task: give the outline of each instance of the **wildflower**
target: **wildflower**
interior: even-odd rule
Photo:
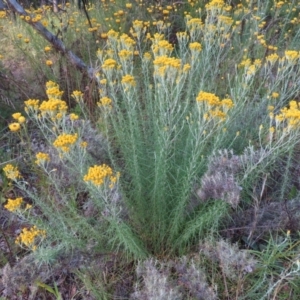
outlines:
[[[71,146],[76,143],[76,142],[78,138],[78,134],[76,133],[74,134],[62,134],[57,137],[53,144],[56,148],[60,149],[64,152],[69,152]]]
[[[8,199],[7,204],[3,206],[7,209],[7,210],[11,212],[15,211],[19,209],[23,201],[23,198],[21,197],[19,197],[15,199]]]
[[[271,63],[269,64],[274,64],[279,58],[279,57],[275,52],[274,54],[268,55],[266,58],[267,62]]]
[[[152,57],[150,53],[149,52],[145,52],[144,54],[144,58],[146,61],[150,61]]]
[[[51,98],[47,101],[43,101],[39,107],[39,109],[42,113],[42,115],[48,114],[53,117],[55,116],[60,117],[56,115],[59,113],[66,113],[68,107],[67,106],[66,102],[59,99],[55,99]]]
[[[153,46],[152,47],[153,53],[155,54],[162,55],[160,56],[165,55],[172,52],[173,51],[173,47],[168,41],[164,40],[160,40],[160,41],[155,42]]]
[[[80,91],[77,90],[73,91],[73,92],[71,96],[74,98],[75,98],[76,102],[79,102],[83,101],[82,96],[83,98],[83,93]]]
[[[102,185],[106,182],[109,181],[109,187],[112,188],[116,182],[119,176],[119,172],[115,175],[113,175],[113,173],[112,169],[108,166],[104,164],[99,166],[97,165],[94,166],[89,168],[88,173],[84,176],[83,180],[86,182],[90,182],[89,181],[98,187]]]
[[[22,38],[22,34],[17,34],[17,36],[20,40]]]
[[[30,39],[26,38],[24,40],[25,43],[29,43],[30,41]]]
[[[20,129],[20,124],[15,122],[10,124],[8,125],[10,126],[8,126],[11,131],[14,132],[21,130]]]
[[[79,116],[73,113],[72,112],[69,116],[72,121],[78,120],[79,118]]]
[[[126,3],[126,6],[125,4],[126,8],[131,9],[132,8],[132,4],[130,3]]]
[[[121,60],[126,60],[132,56],[132,52],[128,50],[124,49],[120,51],[119,52],[118,54]]]
[[[15,113],[12,115],[13,119],[18,120],[19,117],[21,117],[21,113]]]
[[[52,66],[53,64],[52,60],[46,60],[46,65],[48,66]]]
[[[44,49],[45,52],[47,52],[51,51],[51,47],[50,46],[46,46]]]
[[[225,4],[223,0],[214,0],[210,1],[207,5],[206,3],[205,7],[207,10],[219,9],[223,8]]]
[[[24,102],[25,106],[25,110],[28,114],[29,111],[33,111],[36,112],[38,110],[39,106],[39,100],[33,99],[28,99],[28,100]]]
[[[36,240],[38,237],[45,238],[46,234],[45,230],[41,230],[36,228],[38,227],[34,226],[29,229],[27,228],[23,228],[22,231],[18,237],[17,236],[16,243],[22,245],[23,244],[27,247],[33,250],[33,251],[36,250],[37,246],[35,244]]]
[[[197,42],[192,42],[194,43],[190,43],[189,46],[189,47],[191,51],[199,52],[203,49],[202,48],[201,44]]]
[[[185,64],[183,67],[183,72],[185,73],[189,71],[191,67],[190,64]]]
[[[114,59],[106,59],[103,64],[102,67],[104,69],[112,69],[116,67],[117,63]]]
[[[40,152],[36,154],[36,159],[35,163],[38,165],[43,165],[45,162],[50,161],[50,158],[48,154],[46,153]]]
[[[23,124],[26,120],[24,116],[20,116],[18,119],[19,124]]]
[[[136,84],[134,77],[131,75],[126,75],[122,77],[122,81],[121,82],[126,85],[127,84],[131,86],[135,86]]]
[[[219,98],[215,95],[211,93],[200,91],[196,99],[199,102],[204,102],[211,106],[220,106],[222,104]]]
[[[272,93],[272,98],[276,99],[277,98],[279,97],[279,93],[275,92]]]
[[[289,51],[285,51],[285,58],[290,62],[294,63],[300,56],[299,52],[297,51],[287,50]]]
[[[88,144],[86,141],[82,141],[80,144],[80,147],[85,148],[89,145]]]
[[[9,164],[7,165],[3,168],[3,170],[7,178],[14,180],[18,180],[16,179],[21,178],[20,172],[19,172],[18,168],[13,166],[14,165]]]
[[[112,102],[112,100],[108,97],[102,97],[98,103],[98,106],[110,106]]]
[[[232,108],[234,105],[232,100],[228,98],[224,99],[221,101],[222,105],[227,107],[228,108]]]

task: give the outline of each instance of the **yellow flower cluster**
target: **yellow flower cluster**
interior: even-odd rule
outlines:
[[[126,74],[128,75],[124,75],[122,78],[122,81],[121,81],[124,85],[135,86],[136,84],[134,77],[132,75]]]
[[[59,119],[59,115],[61,117],[61,114],[65,114],[68,108],[66,102],[62,100],[53,98],[51,98],[47,101],[43,101],[39,107],[39,109],[42,113],[42,115],[48,114],[53,117],[58,114],[60,114],[57,116]]]
[[[163,56],[159,56],[161,57],[157,57],[153,62],[155,67],[155,74],[157,74],[163,77],[167,74],[170,78],[174,76],[180,68],[181,66],[181,60],[173,57]]]
[[[197,42],[192,42],[194,43],[190,43],[189,46],[189,47],[193,54],[194,51],[195,52],[199,52],[203,49],[202,48],[201,44]]]
[[[121,47],[122,47],[128,50],[132,50],[134,45],[137,43],[130,37],[126,34],[125,33],[121,35],[119,40]]]
[[[50,158],[48,154],[46,153],[40,152],[36,154],[36,159],[35,163],[38,165],[43,165],[45,162],[50,161]]]
[[[100,101],[96,104],[100,107],[103,106],[111,106],[112,100],[108,97],[103,97],[101,99],[100,97]]]
[[[155,59],[153,63],[154,63],[155,66],[162,67],[171,67],[177,69],[179,69],[181,64],[181,60],[173,57],[161,56]]]
[[[76,133],[74,134],[62,134],[57,137],[53,144],[56,148],[60,149],[64,152],[69,152],[70,150],[70,146],[76,143],[76,142],[78,138],[78,134]]]
[[[9,128],[12,132],[16,132],[16,131],[20,130],[21,126],[21,124],[23,124],[26,120],[24,116],[23,117],[21,113],[14,113],[12,116],[14,120],[18,121],[16,122],[12,122],[14,123],[9,124]]]
[[[25,111],[28,113],[32,111],[35,112],[38,110],[39,106],[39,100],[33,99],[28,99],[28,100],[24,102],[25,106]]]
[[[63,92],[59,90],[59,85],[51,81],[48,81],[46,84],[46,93],[49,99],[51,98],[60,99],[63,93]]]
[[[272,54],[271,54],[266,57],[266,61],[272,65],[276,63],[276,62],[279,58],[278,54],[274,53]]]
[[[289,108],[285,107],[286,108],[281,109],[281,113],[276,116],[275,119],[277,123],[279,123],[285,121],[287,122],[288,129],[299,127],[300,123],[300,104],[296,102],[298,101],[292,100],[289,104]]]
[[[198,103],[203,103],[207,106],[208,110],[208,112],[204,114],[204,119],[208,120],[208,119],[212,118],[216,118],[216,117],[222,120],[225,120],[227,111],[234,106],[232,99],[226,98],[222,100],[217,96],[215,94],[202,91],[200,91],[196,99]]]
[[[187,20],[187,27],[189,31],[193,31],[201,29],[201,28],[203,25],[202,20],[199,18],[192,18]]]
[[[160,40],[156,42],[155,42],[152,47],[152,50],[155,55],[159,55],[161,56],[170,54],[173,50],[173,46],[167,41],[165,40]]]
[[[113,174],[113,170],[108,166],[104,164],[102,165],[96,165],[92,167],[89,168],[88,173],[84,176],[83,180],[86,182],[92,182],[95,186],[99,186],[103,185],[106,181],[109,181],[109,187],[112,188],[117,181],[119,177],[119,172],[115,175]]]
[[[73,113],[72,112],[69,116],[72,121],[78,120],[79,118],[79,116],[77,114]]]
[[[23,228],[22,231],[16,240],[16,243],[20,245],[23,244],[27,247],[34,251],[37,247],[35,244],[36,240],[38,237],[43,238],[45,238],[46,234],[46,232],[47,231],[38,229],[36,228],[38,227],[34,226],[29,229],[27,228]]]
[[[210,106],[220,106],[221,104],[221,102],[218,96],[215,95],[215,94],[202,91],[200,91],[196,99],[199,102],[203,102],[207,103]]]
[[[80,91],[77,90],[73,91],[73,92],[71,96],[75,99],[76,102],[82,102],[83,100],[83,93]]]
[[[226,25],[231,26],[233,24],[234,20],[230,17],[222,15],[219,15],[218,17],[218,21]]]
[[[118,54],[120,59],[122,60],[126,60],[132,57],[132,51],[126,50],[127,49],[122,49]]]
[[[213,0],[211,1],[207,4],[205,6],[206,10],[220,9],[224,7],[225,4],[223,0]]]
[[[293,63],[297,61],[296,60],[300,58],[300,52],[292,50],[289,50],[285,51],[285,57],[288,61]]]
[[[21,197],[19,197],[15,199],[8,199],[7,204],[3,206],[6,208],[6,209],[12,212],[18,210],[20,207],[23,201],[23,198]]]
[[[103,64],[102,67],[104,70],[107,69],[112,69],[116,67],[117,66],[117,62],[113,59],[109,58],[110,59],[106,59]]]
[[[7,165],[3,168],[3,170],[7,178],[14,180],[18,180],[17,179],[22,177],[17,167],[12,166],[14,165],[9,164]]]

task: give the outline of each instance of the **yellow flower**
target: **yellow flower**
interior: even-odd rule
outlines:
[[[52,66],[53,64],[52,60],[46,60],[46,65],[48,66]]]
[[[25,38],[24,41],[25,43],[29,43],[31,41],[27,38]]]
[[[117,63],[114,59],[112,59],[108,58],[110,59],[106,59],[103,64],[102,67],[104,69],[112,69],[116,67]]]
[[[36,154],[36,159],[35,163],[38,165],[43,165],[45,162],[50,161],[50,158],[48,154],[46,153],[40,152]]]
[[[220,106],[222,104],[219,98],[215,95],[211,93],[200,91],[196,99],[199,102],[204,102],[211,106]]]
[[[25,106],[25,111],[28,112],[28,110],[32,109],[33,110],[37,110],[39,106],[39,100],[33,99],[28,99],[28,100],[24,102]]]
[[[45,52],[47,52],[51,51],[51,47],[50,46],[46,46],[44,49]]]
[[[98,103],[98,106],[110,106],[112,102],[112,100],[108,97],[102,97]]]
[[[102,185],[106,182],[108,181],[109,183],[109,187],[112,188],[116,182],[119,176],[119,172],[115,175],[113,175],[113,173],[112,169],[108,166],[104,164],[102,165],[96,165],[92,167],[89,168],[88,173],[84,176],[83,180],[86,182],[90,182],[89,181],[98,187]]]
[[[20,207],[23,201],[23,198],[21,197],[19,197],[15,199],[8,199],[7,204],[3,206],[6,208],[6,209],[12,212],[18,210]]]
[[[272,98],[276,98],[275,99],[279,97],[279,93],[275,92],[272,93]]]
[[[183,67],[183,72],[185,73],[189,71],[191,67],[190,64],[185,64]]]
[[[15,113],[12,115],[13,119],[17,120],[21,117],[21,113]]]
[[[202,48],[201,44],[197,42],[192,42],[194,43],[190,43],[189,46],[190,50],[193,51],[199,52],[203,49]]]
[[[34,251],[38,247],[35,245],[37,237],[44,238],[45,238],[46,234],[46,232],[47,231],[38,229],[36,228],[38,227],[34,226],[29,229],[27,228],[23,228],[22,231],[16,240],[16,243],[20,245],[23,244],[27,247]]]
[[[79,116],[73,113],[72,112],[69,116],[72,121],[78,120],[79,118]]]
[[[228,98],[224,99],[221,101],[222,105],[226,106],[228,108],[232,108],[234,105],[232,100]]]
[[[297,51],[292,50],[288,50],[286,51],[285,52],[285,58],[289,61],[294,63],[300,56],[299,52]]]
[[[132,8],[132,4],[130,3],[126,3],[126,8],[131,9]]]
[[[80,143],[80,145],[82,148],[86,148],[88,145],[89,144],[85,141],[84,141]]]
[[[20,116],[18,119],[18,122],[21,124],[23,124],[26,120],[24,116]]]
[[[7,178],[14,180],[15,180],[22,177],[20,174],[20,173],[17,167],[12,166],[14,165],[9,164],[7,165],[3,168],[3,170]]]
[[[82,102],[83,100],[83,93],[80,91],[77,90],[73,91],[73,92],[71,96],[77,101],[75,102]]]
[[[59,135],[54,142],[53,145],[57,148],[63,151],[64,152],[69,152],[71,146],[76,143],[76,142],[78,138],[78,134],[76,133],[72,135],[73,134],[66,134],[62,133],[64,134]]]
[[[15,122],[15,123],[8,124],[10,125],[8,126],[9,128],[12,132],[16,132],[16,131],[20,130],[20,124]]]
[[[131,86],[135,86],[136,84],[134,77],[131,75],[128,74],[122,77],[122,81],[121,82],[126,85],[127,84]]]

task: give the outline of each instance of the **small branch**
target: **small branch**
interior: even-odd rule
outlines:
[[[31,19],[28,21],[25,21],[25,18],[24,19],[25,23],[26,22],[31,26],[41,35],[49,42],[51,43],[56,50],[66,56],[72,65],[76,67],[79,71],[83,73],[87,73],[90,79],[95,79],[95,72],[94,68],[88,66],[77,56],[70,50],[67,49],[62,41],[58,37],[54,35],[39,22],[32,22]],[[19,15],[23,17],[30,16],[19,3],[15,0],[7,0],[9,7]]]

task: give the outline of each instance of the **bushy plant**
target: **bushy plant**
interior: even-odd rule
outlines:
[[[152,27],[142,19],[152,13],[150,7],[131,22],[121,26],[103,30],[98,25],[89,29],[90,33],[101,36],[101,47],[91,58],[99,68],[93,75],[98,89],[97,103],[91,104],[82,90],[69,91],[65,95],[57,83],[48,80],[45,90],[47,100],[28,99],[24,103],[24,113],[15,113],[8,129],[20,138],[24,159],[17,164],[7,163],[2,170],[14,186],[15,195],[7,198],[4,208],[17,216],[24,225],[16,239],[17,244],[33,253],[23,262],[34,260],[37,272],[51,266],[55,270],[59,260],[72,264],[72,258],[81,264],[96,261],[98,255],[118,254],[119,259],[130,258],[137,264],[137,283],[132,285],[127,297],[151,299],[217,299],[216,281],[226,298],[245,298],[272,299],[287,280],[294,280],[300,271],[294,250],[298,246],[288,235],[282,242],[270,240],[264,250],[255,253],[257,258],[220,238],[233,212],[240,211],[241,218],[248,220],[246,213],[251,206],[255,206],[255,216],[264,215],[259,211],[285,199],[293,187],[289,176],[297,150],[300,131],[300,107],[297,101],[298,92],[300,52],[296,50],[299,27],[290,30],[290,37],[279,32],[275,40],[273,27],[264,20],[269,14],[285,28],[293,21],[298,8],[287,3],[269,1],[266,6],[259,2],[252,12],[250,4],[238,4],[236,9],[220,0],[213,0],[204,5],[190,0],[190,9],[181,20],[180,31],[174,31],[168,15],[180,17],[182,7],[168,6],[157,10],[166,20],[156,20]],[[245,246],[252,247],[258,218],[247,224],[248,235],[239,237]],[[278,174],[281,163],[287,156],[288,161],[276,188],[274,174]],[[278,197],[269,205],[264,205],[264,191],[272,188],[271,197]],[[199,263],[188,256],[198,245],[201,240]],[[53,61],[50,57],[45,62],[56,77]],[[119,9],[113,15],[119,20],[123,19],[124,11]],[[13,269],[6,268],[8,274],[18,274],[18,266]],[[47,281],[51,277],[46,270],[42,281]],[[272,273],[278,261],[283,267]],[[288,17],[282,13],[284,9],[290,10]],[[44,48],[43,56],[53,50]],[[200,267],[212,263],[212,269]],[[38,276],[32,276],[29,281],[37,281]],[[278,254],[281,250],[285,253],[283,259]],[[129,2],[125,7],[129,10],[133,9]],[[195,277],[202,283],[196,287]],[[38,144],[32,142],[34,137],[39,140]],[[258,277],[260,281],[249,287]],[[297,193],[292,203],[298,200]]]

